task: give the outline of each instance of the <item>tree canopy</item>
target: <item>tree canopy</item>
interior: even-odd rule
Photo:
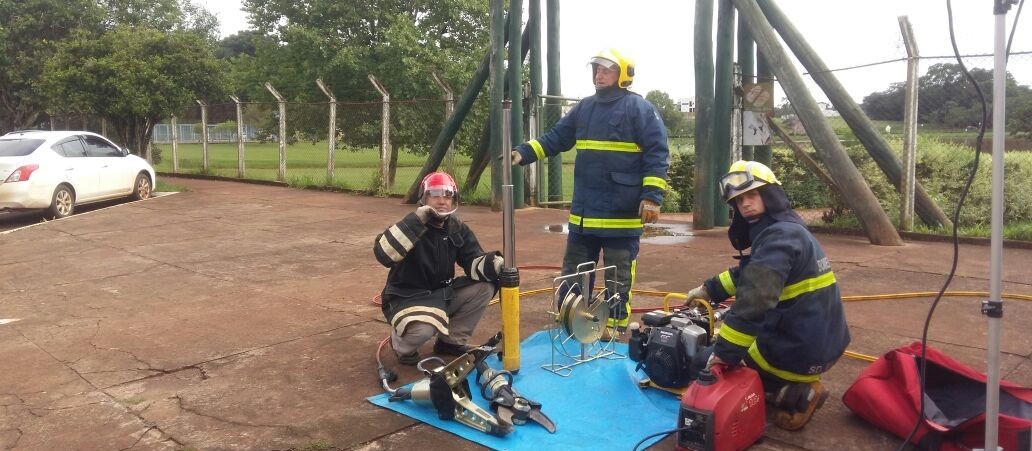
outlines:
[[[919,96],[918,117],[921,122],[952,127],[978,126],[981,121],[981,105],[977,92],[968,80],[958,64],[948,63],[940,63],[931,66],[925,74],[919,78]],[[863,99],[862,108],[871,119],[900,121],[903,117],[905,97],[905,84],[901,82],[893,83],[884,91],[872,93]],[[1007,110],[1017,111],[1027,104],[1032,104],[1032,90],[1027,86],[1017,84],[1012,75],[1008,72],[1006,79]],[[980,87],[987,102],[991,105],[993,71],[972,67],[969,71]],[[1022,125],[1011,122],[1012,134],[1014,125]]]
[[[668,94],[659,90],[648,91],[645,97],[657,110],[667,129],[669,136],[674,137],[687,136],[691,134],[691,122],[673,101]]]

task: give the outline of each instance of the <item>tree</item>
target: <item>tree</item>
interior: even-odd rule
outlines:
[[[255,44],[255,40],[261,36],[255,30],[245,30],[222,39],[218,43],[215,55],[220,59],[229,59],[240,55],[255,56],[256,49]]]
[[[46,62],[44,75],[39,82],[40,91],[47,93],[50,107],[59,112],[71,111],[90,112],[108,119],[114,126],[120,142],[138,155],[145,151],[155,123],[182,110],[196,99],[220,95],[223,85],[223,74],[207,40],[197,33],[185,31],[162,32],[154,29],[120,26],[96,39],[77,38],[67,40],[58,45],[55,55]]]
[[[98,0],[99,5],[106,10],[106,23],[109,29],[122,25],[134,27],[144,27],[167,33],[175,31],[187,31],[197,33],[213,43],[217,40],[219,25],[218,20],[207,10],[194,4],[189,0]]]
[[[104,12],[91,0],[0,0],[0,40],[4,46],[0,52],[0,134],[12,130],[34,127],[45,111],[44,98],[34,87],[33,82],[42,76],[44,64],[59,43],[77,30],[86,35],[100,30]]]
[[[273,101],[262,85],[269,81],[289,100],[323,102],[326,98],[313,82],[320,77],[332,89],[338,99],[352,101],[378,101],[380,97],[366,76],[374,74],[391,94],[392,99],[440,99],[443,95],[432,80],[431,72],[436,71],[458,93],[470,78],[488,46],[488,3],[476,0],[313,0],[302,2],[275,0],[245,0],[245,7],[259,36],[254,39],[255,57],[234,57],[232,74],[235,93],[249,101]],[[416,152],[427,152],[442,124],[443,105],[424,102],[392,108],[392,139],[397,146]],[[375,108],[349,111],[348,121],[353,125],[345,135],[349,146],[370,146],[379,143],[379,111]],[[292,135],[320,137],[327,133],[325,123],[294,121],[287,119]],[[457,150],[469,152],[479,137],[477,127],[464,127],[457,139]],[[484,117],[483,107],[479,107],[472,117]]]
[[[654,90],[647,93],[645,98],[656,108],[667,129],[669,136],[688,136],[690,133],[689,126],[689,122],[684,114],[666,93],[659,90]]]

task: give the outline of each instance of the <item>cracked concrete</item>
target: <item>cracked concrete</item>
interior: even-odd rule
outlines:
[[[395,200],[233,183],[178,179],[188,192],[101,210],[0,235],[0,318],[21,318],[0,328],[0,450],[102,449],[293,450],[318,442],[335,448],[369,450],[423,448],[430,442],[443,449],[481,449],[477,445],[367,403],[364,397],[381,392],[371,354],[388,329],[372,299],[381,289],[386,271],[372,260],[373,237],[412,208]],[[909,242],[904,247],[874,247],[858,236],[820,235],[845,295],[937,291],[945,278],[953,249],[948,243]],[[872,428],[851,414],[838,399],[866,364],[844,358],[825,378],[835,396],[803,432],[791,433],[770,428],[759,450],[894,449],[899,440]],[[639,256],[638,289],[684,292],[733,263],[724,230],[696,231],[680,244],[643,244]],[[850,302],[846,308],[853,335],[852,350],[874,356],[916,340],[932,300],[926,297],[886,301]],[[940,303],[929,333],[933,345],[974,368],[985,367],[986,322],[978,313],[979,298],[950,297]],[[547,225],[565,222],[563,210],[525,209],[516,214],[520,265],[559,265],[566,236],[545,231]],[[1001,370],[1006,378],[1028,387],[1032,379],[1032,302],[1008,302],[1003,327]],[[987,290],[988,247],[961,245],[961,262],[951,290]],[[1032,250],[1005,249],[1004,279],[1006,292],[1032,294]],[[487,249],[501,248],[500,214],[481,207],[463,207],[460,213]],[[521,308],[523,337],[547,323],[547,296],[525,296]],[[524,289],[549,287],[557,271],[535,269],[520,272]],[[473,340],[483,340],[500,328],[499,312],[489,309]],[[660,297],[635,296],[636,307],[661,304]],[[420,377],[415,368],[397,368],[401,382]],[[668,438],[656,447],[669,450],[673,442]]]

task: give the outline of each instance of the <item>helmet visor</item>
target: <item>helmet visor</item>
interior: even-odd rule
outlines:
[[[618,68],[618,64],[615,62],[604,58],[598,57],[592,57],[589,62],[591,64],[596,64],[611,70],[614,70]]]
[[[458,207],[458,197],[456,192],[451,186],[435,186],[425,189],[420,200],[421,204],[433,207],[435,214],[439,217],[445,217],[455,212]]]
[[[726,201],[730,201],[731,199],[744,192],[770,183],[755,176],[750,172],[746,171],[733,171],[723,176],[719,182],[719,188],[721,197]]]

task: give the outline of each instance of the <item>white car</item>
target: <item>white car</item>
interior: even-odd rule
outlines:
[[[14,131],[0,137],[0,210],[46,210],[46,216],[60,218],[71,215],[77,205],[124,197],[140,200],[150,197],[156,179],[154,169],[146,160],[131,154],[100,135],[83,131],[33,131]]]

